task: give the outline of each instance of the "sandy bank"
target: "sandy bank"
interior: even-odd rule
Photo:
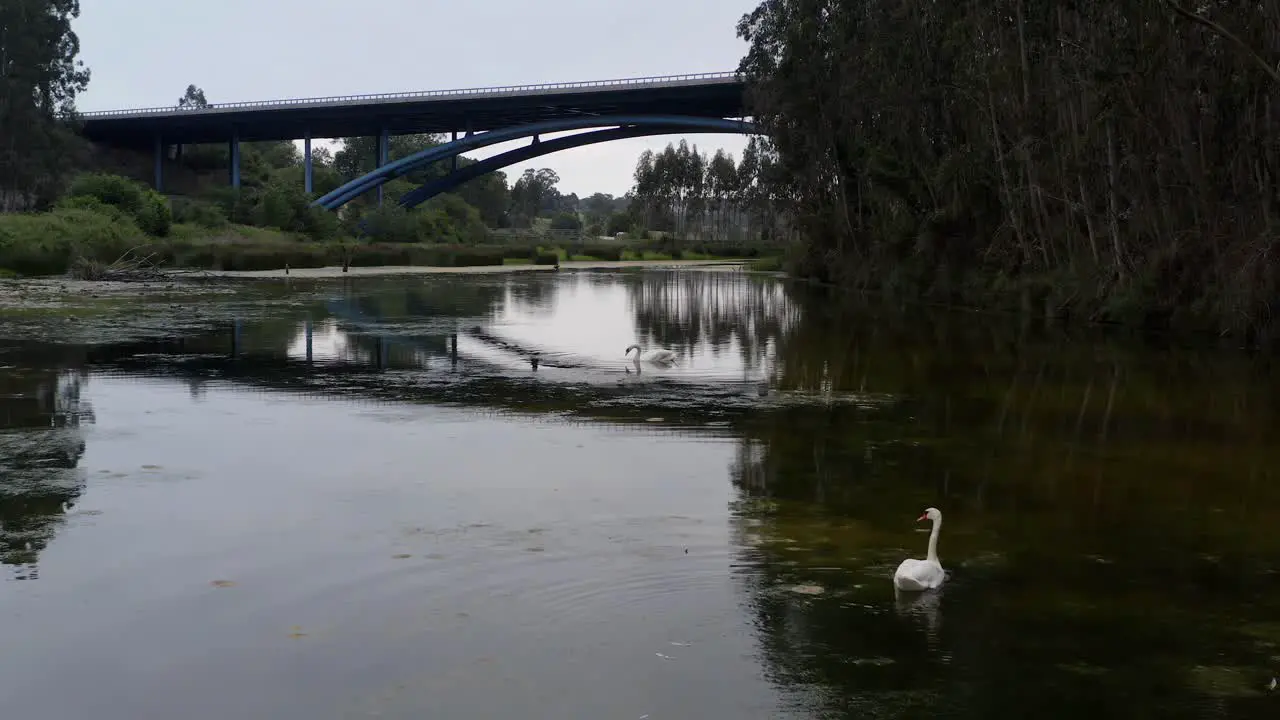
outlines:
[[[553,266],[524,264],[462,267],[406,266],[352,267],[344,274],[339,265],[319,268],[294,268],[289,271],[289,277],[322,279],[358,276],[412,275],[425,274],[468,274],[541,271],[547,272],[556,271]],[[559,270],[641,268],[684,268],[697,267],[707,269],[735,269],[746,264],[744,260],[703,260],[675,261],[645,260],[641,261],[570,261],[561,263]],[[285,278],[285,270],[279,269],[259,271],[208,271],[209,276],[232,278]]]

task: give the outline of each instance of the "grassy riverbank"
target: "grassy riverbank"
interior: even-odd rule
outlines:
[[[598,262],[733,259],[756,259],[759,253],[747,248],[724,247],[684,249],[669,248],[651,249],[644,244],[574,243],[567,247],[520,244],[401,243],[373,242],[341,237],[323,240],[273,229],[233,224],[214,229],[190,223],[168,224],[163,235],[144,232],[136,221],[110,207],[104,209],[85,202],[83,207],[65,206],[46,213],[0,215],[0,277],[70,275],[89,278],[127,256],[160,267],[223,271],[264,271],[288,268],[320,268],[348,264],[353,267],[404,266],[464,267],[532,264],[549,266],[572,261]]]
[[[267,191],[246,211],[243,197],[197,198],[179,196],[168,198],[126,177],[91,172],[77,177],[60,200],[48,212],[0,213],[0,277],[67,275],[90,279],[112,276],[125,266],[227,271],[265,271],[290,268],[409,266],[466,267],[518,264],[551,265],[571,261],[754,259],[762,256],[759,247],[683,242],[646,233],[628,240],[529,231],[517,240],[490,230],[458,202],[415,214],[393,206],[366,209],[366,213],[353,219],[310,207],[308,197],[299,193]],[[448,214],[458,210],[461,220]]]
[[[545,265],[578,261],[592,262],[750,259],[750,254],[732,248],[719,252],[691,251],[659,252],[637,248],[586,245],[574,247],[504,245],[498,244],[400,243],[363,242],[345,238],[318,242],[280,231],[233,224],[216,232],[193,225],[174,225],[168,237],[149,237],[130,224],[109,219],[88,210],[72,209],[32,216],[0,216],[0,277],[64,275],[87,277],[92,268],[111,265],[127,254],[164,267],[224,271],[263,271],[290,268],[318,268],[341,265],[347,260],[352,267],[404,266],[468,267],[472,266]]]

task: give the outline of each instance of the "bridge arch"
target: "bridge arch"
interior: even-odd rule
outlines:
[[[720,133],[724,131],[704,128],[675,128],[656,126],[652,127],[623,127],[600,130],[547,140],[520,147],[479,161],[424,184],[405,194],[399,201],[399,205],[405,208],[412,208],[438,195],[450,192],[466,182],[492,172],[538,157],[573,148],[617,140],[668,134]]]
[[[753,124],[744,121],[720,118],[674,115],[600,115],[563,118],[497,129],[466,137],[428,149],[386,164],[318,198],[312,205],[329,209],[337,209],[353,199],[387,182],[428,164],[453,157],[467,151],[491,145],[548,133],[595,128],[614,128],[618,131],[649,130],[648,135],[697,132],[709,132],[754,134],[758,132]],[[536,143],[531,148],[547,145],[562,149],[631,136],[603,131]],[[566,145],[560,141],[584,137],[591,138]],[[533,157],[557,151],[553,149],[528,156]],[[507,156],[518,151],[512,151],[495,157]],[[423,196],[418,202],[426,199],[430,194]],[[507,164],[520,161],[511,159]],[[492,170],[502,166],[489,166]]]

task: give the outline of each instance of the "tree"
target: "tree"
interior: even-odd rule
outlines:
[[[187,87],[184,95],[178,100],[178,107],[182,108],[201,109],[209,107],[203,90],[192,84]]]
[[[79,47],[78,38],[71,28],[71,20],[79,16],[79,0],[4,0],[0,5],[0,210],[11,210],[43,205],[52,201],[60,190],[81,145],[69,126],[75,116],[75,96],[87,87],[91,74],[77,58]]]
[[[582,200],[580,206],[589,223],[603,223],[614,210],[615,199],[611,194],[595,193]]]
[[[683,141],[679,145],[669,144],[660,154],[646,151],[638,158],[632,195],[635,202],[630,209],[645,228],[652,230],[670,231],[689,240],[725,241],[744,232],[752,217],[761,218],[771,215],[771,197],[749,189],[759,186],[761,172],[773,172],[772,165],[762,161],[762,145],[753,138],[740,166],[735,166],[732,156],[719,149],[711,159]],[[758,233],[764,228],[763,222],[759,220],[753,223]]]
[[[1061,279],[1036,302],[1053,310],[1116,320],[1127,304],[1130,316],[1165,317],[1184,308],[1212,314],[1235,330],[1269,321],[1280,276],[1270,249],[1280,234],[1280,120],[1275,65],[1280,56],[1280,1],[1241,3],[1126,0],[1104,3],[1063,3],[1046,0],[995,0],[989,3],[940,3],[929,0],[765,0],[738,25],[749,49],[739,68],[748,80],[750,113],[767,134],[776,170],[760,190],[782,203],[804,232],[798,273],[858,286],[911,276],[914,291],[945,296],[956,287],[1029,287],[1049,276]]]
[[[326,147],[312,147],[312,162],[313,168],[321,168],[319,167],[331,168],[335,165],[333,151]]]
[[[526,170],[512,188],[511,195],[513,222],[522,227],[529,227],[533,218],[545,211],[555,211],[560,195],[556,187],[560,179],[553,169],[545,168],[535,170],[531,168]]]
[[[551,220],[550,229],[557,230],[573,231],[582,229],[583,225],[581,220],[577,214],[568,212],[562,212],[556,214]]]
[[[377,163],[377,147],[378,139],[374,137],[349,137],[341,139],[342,147],[334,156],[335,167],[344,178],[351,180],[373,171]],[[388,139],[388,161],[394,161],[443,144],[443,136],[432,134],[391,135]],[[421,168],[405,176],[410,181],[416,184],[421,184],[444,176],[448,171],[448,165],[444,163],[434,163],[426,168]]]
[[[511,193],[508,187],[505,173],[497,170],[466,182],[455,190],[455,194],[477,209],[485,224],[494,228],[506,227],[509,223],[508,215],[511,205]],[[459,158],[459,167],[464,167],[477,162],[469,158]]]

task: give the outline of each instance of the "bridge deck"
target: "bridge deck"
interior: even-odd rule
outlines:
[[[377,135],[384,126],[392,134],[479,131],[571,116],[614,114],[675,114],[705,117],[741,117],[744,113],[744,84],[734,73],[709,74],[573,83],[220,104],[201,109],[158,108],[84,113],[84,136],[113,146],[150,147],[159,133],[166,144],[210,143],[230,141],[234,127],[242,141],[300,139],[308,133],[315,138]]]

